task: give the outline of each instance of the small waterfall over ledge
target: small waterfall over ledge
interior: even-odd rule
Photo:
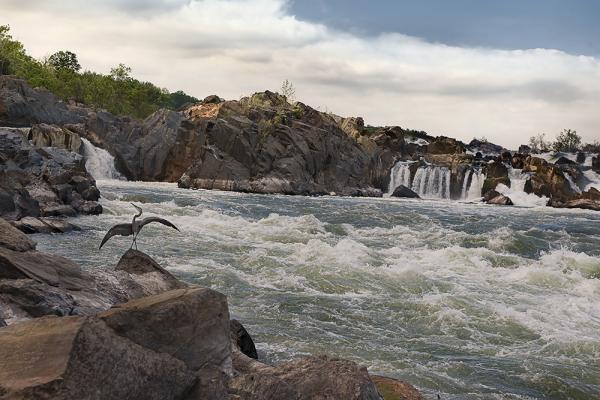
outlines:
[[[388,186],[387,196],[391,195],[396,188],[401,185],[409,188],[423,198],[430,199],[451,199],[451,173],[450,168],[430,165],[420,166],[415,172],[413,177],[410,166],[415,162],[408,162],[400,161],[395,164],[390,173],[390,182]],[[464,175],[461,185],[460,200],[470,200],[482,198],[481,192],[485,178],[485,175],[479,170],[469,169]]]
[[[401,185],[409,188],[418,194],[421,198],[440,199],[450,199],[450,185],[451,173],[449,169],[445,167],[429,166],[420,166],[415,173],[414,177],[412,177],[410,167],[414,163],[408,162],[398,162],[392,169],[390,176],[390,183],[388,187],[388,195],[392,194],[395,188]]]
[[[123,180],[124,178],[116,169],[114,165],[114,157],[107,151],[93,145],[89,140],[82,138],[83,146],[83,154],[86,160],[86,168],[92,177],[97,180],[109,180],[114,179]]]

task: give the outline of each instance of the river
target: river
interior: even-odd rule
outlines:
[[[113,224],[129,221],[135,211],[130,202],[143,206],[144,216],[161,215],[178,225],[181,233],[161,225],[145,227],[138,240],[139,247],[180,278],[227,294],[232,316],[241,320],[255,340],[261,358],[272,363],[305,354],[326,353],[359,361],[373,372],[408,380],[429,398],[454,399],[600,399],[600,212],[492,206],[451,201],[274,196],[178,189],[174,184],[142,183],[111,180],[98,182],[105,214],[72,218],[83,231],[60,235],[35,235],[40,250],[57,253],[80,262],[84,268],[112,268],[130,245],[130,238],[114,237],[100,251],[97,247],[106,230]]]

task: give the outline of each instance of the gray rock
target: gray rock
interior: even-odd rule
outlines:
[[[226,372],[231,370],[231,352],[229,314],[226,297],[222,294],[205,288],[192,288],[175,290],[131,301],[100,314],[99,318],[119,334],[140,345],[158,352],[169,354],[183,361],[192,371],[204,368],[217,368]]]
[[[43,398],[58,400],[77,399],[119,400],[126,399],[154,400],[180,399],[192,388],[196,381],[195,374],[187,368],[183,362],[165,353],[159,353],[140,346],[119,335],[100,320],[83,317],[46,317],[11,325],[0,330],[0,391],[6,399]]]
[[[78,134],[67,129],[56,126],[43,123],[44,124],[39,124],[33,125],[29,133],[28,138],[35,147],[56,147],[65,149],[74,152],[79,152],[82,142]]]
[[[0,218],[0,246],[11,250],[22,252],[24,251],[35,250],[36,243],[30,239],[24,234],[2,218]]]
[[[4,248],[0,248],[0,278],[16,279],[25,278],[29,278],[39,282],[72,290],[80,290],[87,285],[87,276],[76,263],[63,257],[51,254],[42,253],[37,251],[18,252]]]
[[[420,196],[416,193],[410,189],[405,186],[401,185],[394,190],[391,196],[393,197],[406,198],[420,198]]]

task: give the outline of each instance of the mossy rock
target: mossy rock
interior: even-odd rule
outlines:
[[[375,385],[379,393],[383,398],[385,400],[423,400],[423,398],[419,392],[411,385],[409,383],[391,378],[373,375],[371,375],[371,379]]]

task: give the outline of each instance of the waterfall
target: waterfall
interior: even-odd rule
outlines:
[[[463,183],[461,193],[461,199],[466,199],[467,197],[467,193],[469,186],[469,179],[473,176],[473,172],[474,171],[470,170],[466,173],[465,174],[463,179]]]
[[[465,175],[465,179],[463,182],[463,190],[462,199],[467,200],[473,200],[481,198],[481,189],[483,189],[483,183],[485,180],[485,175],[479,170],[471,170],[469,176]],[[467,182],[469,177],[471,178],[471,182]]]
[[[91,142],[84,138],[82,138],[84,149],[84,156],[86,160],[86,168],[95,180],[124,179],[120,173],[115,169],[113,156],[105,150],[94,146]]]
[[[450,199],[450,183],[451,173],[449,169],[445,167],[429,166],[420,167],[416,172],[411,189],[423,198]]]
[[[410,188],[411,186],[411,175],[409,167],[410,163],[403,162],[399,162],[394,165],[390,174],[390,182],[388,186],[388,194],[391,195],[396,188],[401,185]]]
[[[583,193],[582,192],[581,190],[573,180],[571,176],[566,172],[564,172],[564,175],[570,186],[573,191],[579,194]]]

